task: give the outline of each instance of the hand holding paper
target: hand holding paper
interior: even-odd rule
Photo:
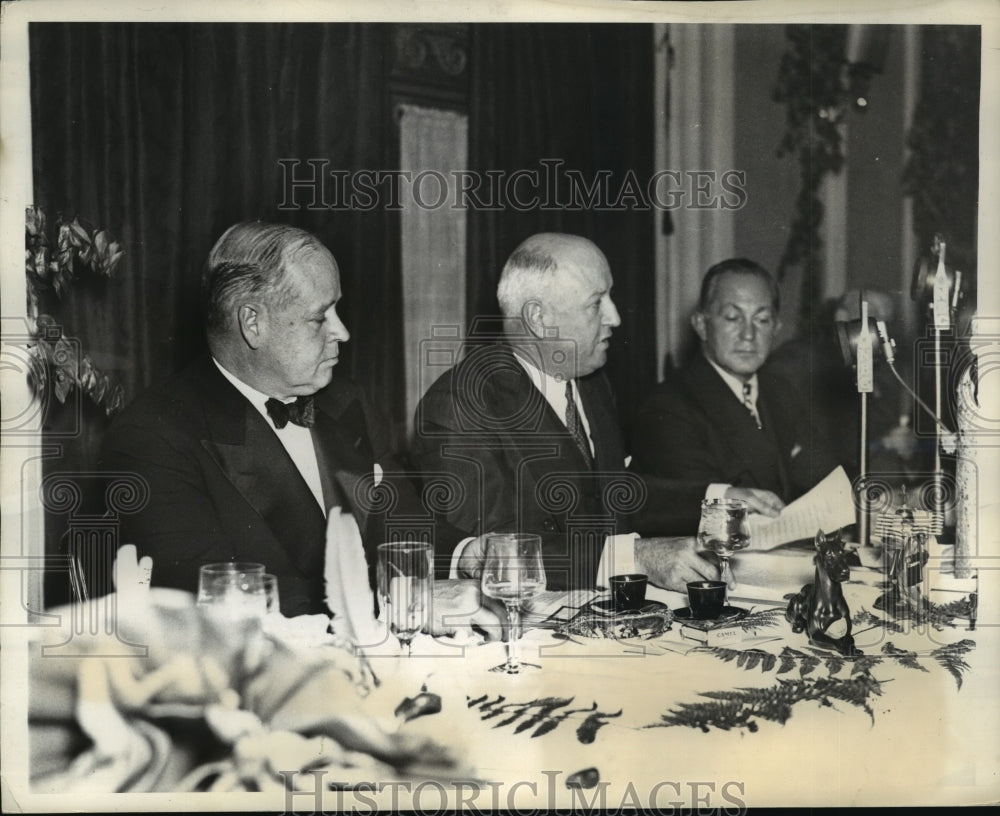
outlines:
[[[797,540],[814,538],[818,529],[830,532],[855,522],[855,510],[850,482],[842,467],[838,467],[807,493],[784,508],[776,519],[758,515],[750,515],[751,547],[758,551],[766,551]]]

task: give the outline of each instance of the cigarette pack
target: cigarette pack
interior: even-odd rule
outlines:
[[[758,640],[759,636],[752,630],[748,631],[737,625],[726,625],[709,628],[687,625],[680,625],[679,634],[684,638],[696,641],[709,646],[720,646],[738,643],[748,640]]]

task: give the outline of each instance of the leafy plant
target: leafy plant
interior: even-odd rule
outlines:
[[[111,416],[124,406],[124,390],[116,380],[98,369],[88,355],[80,353],[63,332],[62,327],[52,315],[76,278],[87,273],[103,278],[112,278],[124,255],[122,248],[107,231],[88,228],[75,216],[71,219],[59,213],[50,236],[46,214],[39,206],[26,207],[25,258],[29,324],[34,338],[29,348],[35,362],[29,374],[29,382],[37,397],[43,398],[51,392],[62,404],[75,387]]]
[[[784,724],[791,716],[795,704],[806,701],[817,701],[823,706],[832,707],[837,700],[863,709],[874,720],[874,714],[870,703],[871,697],[881,695],[881,683],[869,674],[846,679],[826,678],[787,680],[779,679],[776,685],[765,688],[742,688],[701,693],[711,702],[680,703],[678,707],[661,716],[661,721],[644,727],[688,726],[708,732],[712,727],[725,730],[744,727],[752,733],[758,730],[757,720],[761,719]]]
[[[554,730],[573,715],[587,715],[576,731],[577,740],[584,744],[592,743],[598,730],[607,724],[607,720],[622,716],[622,708],[615,713],[598,711],[596,701],[588,708],[574,709],[567,708],[574,698],[545,697],[525,702],[506,702],[502,694],[494,700],[489,700],[487,694],[474,699],[467,697],[467,707],[479,709],[481,720],[488,720],[507,713],[505,718],[494,724],[492,728],[500,728],[517,723],[513,733],[522,733],[531,729],[530,738],[540,737]]]

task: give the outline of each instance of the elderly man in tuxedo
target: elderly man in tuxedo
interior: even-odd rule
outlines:
[[[745,499],[751,511],[773,516],[830,472],[838,464],[811,418],[809,406],[800,397],[809,390],[801,383],[786,382],[765,367],[779,326],[779,288],[768,271],[750,260],[738,258],[722,262],[710,268],[703,279],[698,307],[690,322],[701,341],[700,350],[689,364],[657,387],[639,409],[635,433],[639,444],[633,465],[642,474],[682,479],[698,484],[706,496]]]
[[[364,393],[355,383],[334,374],[342,346],[351,336],[336,311],[341,297],[340,270],[331,252],[314,236],[293,226],[248,222],[229,227],[212,249],[203,274],[202,287],[209,352],[172,380],[156,386],[126,408],[105,439],[102,461],[107,470],[136,472],[149,484],[150,498],[143,510],[122,519],[122,538],[154,558],[153,584],[195,591],[200,564],[231,560],[259,562],[278,577],[282,612],[287,615],[330,612],[346,616],[352,584],[374,586],[375,547],[385,540],[386,504],[373,499],[374,490],[392,490],[399,506],[421,509],[415,491],[391,457],[385,436],[373,421]],[[436,611],[467,615],[465,622],[497,623],[495,616],[479,606],[474,584],[443,586]]]
[[[422,471],[454,473],[465,487],[464,494],[447,509],[448,521],[471,538],[497,530],[540,534],[549,588],[594,587],[607,540],[633,529],[633,516],[654,499],[647,484],[626,469],[626,454],[611,389],[603,373],[608,347],[620,317],[611,296],[612,278],[608,260],[595,244],[579,236],[545,233],[529,237],[509,256],[496,290],[506,326],[502,340],[476,347],[431,386],[416,409],[414,454]],[[612,569],[644,572],[661,585],[682,589],[685,581],[718,575],[715,567],[695,554],[692,540],[616,539]],[[460,572],[475,575],[482,556],[482,537],[460,546],[455,559]],[[699,497],[692,494],[687,500],[697,509]]]

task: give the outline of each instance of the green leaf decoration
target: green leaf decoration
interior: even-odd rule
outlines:
[[[784,609],[778,608],[770,608],[751,613],[737,623],[744,632],[755,632],[760,629],[771,628],[785,623],[785,613]]]
[[[583,744],[590,744],[594,742],[598,730],[602,727],[607,724],[607,720],[619,717],[623,714],[623,709],[619,709],[616,713],[610,713],[595,711],[586,718],[578,727],[576,732],[578,741]]]
[[[845,659],[838,654],[825,650],[813,647],[809,647],[811,652],[817,656],[824,664],[829,674],[838,674],[845,664]]]
[[[768,652],[758,649],[733,649],[717,646],[709,647],[699,647],[696,651],[708,653],[725,662],[735,661],[738,667],[745,670],[752,670],[760,666],[762,672],[771,671],[777,663],[778,657]]]
[[[861,655],[854,658],[852,662],[851,674],[868,673],[873,668],[881,663],[882,659],[876,655]]]
[[[26,232],[29,237],[36,240],[45,240],[46,228],[46,217],[44,211],[39,207],[33,205],[26,208]]]
[[[523,715],[527,709],[523,707],[516,710],[514,714],[507,718],[493,725],[493,728],[500,728],[511,724],[518,720]],[[481,719],[488,719],[490,716],[485,716]],[[499,711],[494,713],[499,713]]]
[[[51,312],[58,315],[59,302],[68,295],[74,281],[88,273],[100,277],[111,277],[124,255],[120,245],[104,230],[94,231],[74,216],[70,218],[60,214],[54,223],[54,235],[50,238],[48,219],[39,206],[28,206],[25,211],[25,268],[29,317],[37,314],[35,332],[39,347],[35,355],[40,367],[52,367],[46,371],[28,372],[29,385],[40,398],[51,392],[62,404],[76,387],[110,416],[118,412],[125,404],[124,389],[115,379],[99,370],[88,356],[81,356],[79,362],[65,360],[60,356],[61,349],[45,350],[44,346],[63,334],[61,327],[55,335],[48,333],[53,327],[58,328],[58,321],[49,317],[49,323],[43,323],[41,317]]]
[[[916,652],[900,649],[894,646],[890,641],[882,646],[882,653],[895,659],[901,665],[907,668],[916,669],[924,672],[928,672],[927,668],[918,662]]]
[[[514,730],[515,735],[531,731],[530,737],[535,738],[551,732],[571,716],[586,713],[587,717],[577,730],[577,738],[582,742],[593,742],[595,732],[605,724],[607,719],[620,716],[622,711],[612,714],[597,711],[597,702],[592,703],[590,707],[582,709],[568,709],[574,698],[546,697],[524,702],[505,702],[503,695],[492,701],[485,695],[474,699],[466,697],[468,708],[479,708],[481,720],[492,719],[504,713],[509,715],[492,726],[499,728],[517,724]]]
[[[791,718],[795,704],[813,700],[824,706],[832,706],[834,699],[865,710],[874,724],[874,713],[869,700],[881,694],[881,683],[869,675],[848,678],[778,679],[776,685],[763,688],[742,688],[702,693],[710,702],[684,703],[662,715],[660,722],[645,726],[646,728],[681,726],[697,728],[707,733],[711,728],[726,730],[741,728],[754,732],[758,729],[757,720],[761,719],[784,724]]]
[[[786,646],[783,649],[780,655],[780,665],[777,674],[784,674],[790,671],[796,666],[797,662],[795,651]]]
[[[976,647],[976,643],[970,639],[963,639],[957,643],[945,645],[931,652],[931,656],[955,678],[958,690],[961,690],[963,680],[962,673],[971,669],[963,657]]]

